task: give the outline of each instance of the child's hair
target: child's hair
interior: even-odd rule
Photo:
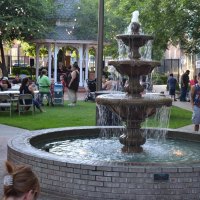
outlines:
[[[11,162],[7,161],[6,160],[5,166],[6,164],[6,169],[8,173],[9,174],[4,177],[4,198],[12,197],[19,198],[23,196],[26,193],[30,191],[32,191],[34,194],[35,199],[37,199],[38,196],[40,191],[40,187],[39,182],[37,177],[29,166],[20,165],[18,166],[13,165]]]

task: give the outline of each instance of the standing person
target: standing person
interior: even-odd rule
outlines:
[[[60,81],[63,87],[63,93],[64,95],[66,85],[65,82],[65,75],[60,75]]]
[[[4,189],[3,200],[35,200],[37,199],[40,192],[40,188],[39,181],[37,177],[30,167],[26,166],[16,166],[11,163],[7,161],[6,162],[6,169],[8,174],[4,178]]]
[[[198,75],[194,75],[192,80],[188,81],[190,82],[190,87],[191,87],[196,84],[198,83],[197,76]]]
[[[67,83],[68,90],[68,96],[69,98],[70,104],[67,105],[70,106],[75,106],[77,101],[77,93],[79,85],[79,68],[77,62],[75,62],[72,67],[72,71],[73,72],[69,73],[68,78],[68,85]]]
[[[181,77],[181,92],[180,101],[187,101],[186,98],[187,93],[188,91],[189,77],[190,72],[191,71],[187,70],[186,71]]]
[[[197,81],[198,79],[198,83],[192,86],[191,91],[191,102],[193,110],[192,121],[194,125],[194,131],[199,131],[200,117],[200,72],[198,75]]]
[[[44,69],[41,71],[41,75],[38,78],[37,82],[39,86],[40,100],[42,106],[44,105],[43,103],[43,99],[44,95],[47,95],[47,106],[49,106],[50,100],[52,104],[50,92],[50,88],[51,82],[47,75],[47,71],[48,70]]]
[[[169,95],[171,95],[171,99],[172,98],[175,100],[173,101],[177,101],[175,95],[176,97],[175,93],[177,81],[173,76],[173,74],[172,72],[169,76],[167,83],[169,88]]]

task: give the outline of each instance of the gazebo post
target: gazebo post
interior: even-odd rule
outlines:
[[[36,44],[36,81],[39,75],[39,55],[40,45],[38,44]]]
[[[58,47],[56,43],[54,43],[54,82],[57,82],[57,57],[58,51]]]
[[[85,80],[89,79],[88,78],[88,72],[89,58],[89,48],[87,44],[86,46],[86,48],[85,53],[86,51],[85,56]]]
[[[78,49],[79,55],[79,60],[80,74],[80,79],[79,86],[83,86],[83,75],[82,71],[83,67],[83,45],[80,45]]]
[[[51,43],[49,43],[48,46],[48,76],[51,80],[51,74],[52,76],[51,72],[52,74],[51,65]]]

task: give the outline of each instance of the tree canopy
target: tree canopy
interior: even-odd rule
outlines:
[[[107,51],[111,55],[116,55],[116,51],[113,50],[116,49],[116,44],[115,35],[123,32],[130,22],[131,18],[131,13],[136,10],[139,10],[140,14],[139,18],[143,32],[154,36],[153,49],[153,58],[160,59],[170,43],[174,45],[180,44],[181,48],[187,53],[200,53],[200,0],[170,0],[166,1],[160,0],[136,0],[133,2],[130,0],[107,0],[105,3],[105,41],[109,41],[110,45],[106,47]],[[92,27],[92,29],[84,23],[78,23],[79,29],[83,30],[81,34],[93,33],[97,33],[97,17],[90,17],[98,14],[97,9],[85,9],[85,7],[94,8],[90,5],[97,5],[98,0],[85,0],[80,2],[79,6],[84,9],[80,10],[81,21],[83,22],[85,18],[90,19],[95,26]],[[80,21],[79,17],[77,17],[77,21]]]
[[[22,0],[1,0],[0,3],[1,12],[0,17],[0,41],[1,59],[2,61],[1,68],[4,76],[8,74],[6,68],[3,47],[3,43],[11,42],[15,39],[26,41],[29,41],[35,38],[40,38],[46,33],[49,28],[51,23],[47,23],[47,19],[51,21],[53,14],[54,9],[53,4],[54,0],[28,0],[30,1]]]
[[[174,45],[180,44],[181,48],[187,53],[199,53],[200,51],[200,0],[178,0],[174,1],[170,0],[166,1],[158,0],[145,0],[144,3],[141,3],[141,20],[142,24],[147,32],[153,33],[155,37],[154,43],[157,49],[159,48],[165,50],[168,44],[170,43]]]

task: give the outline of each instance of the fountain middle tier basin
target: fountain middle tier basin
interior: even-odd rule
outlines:
[[[136,76],[147,75],[152,72],[152,70],[156,67],[160,66],[160,62],[156,61],[152,61],[142,60],[134,59],[128,60],[128,59],[126,60],[121,60],[115,61],[117,60],[112,60],[108,61],[109,66],[110,65],[113,65],[120,74],[124,75],[133,76],[133,75]]]
[[[163,106],[167,106],[168,107],[172,105],[172,100],[163,96],[161,96],[157,94],[152,93],[143,95],[141,98],[133,98],[128,96],[124,93],[125,94],[114,94],[110,93],[112,94],[100,95],[96,98],[96,102],[101,105],[104,105],[108,107],[120,116],[123,120],[132,118],[133,119],[143,120],[147,117],[150,116],[155,113],[155,108],[159,108]]]

